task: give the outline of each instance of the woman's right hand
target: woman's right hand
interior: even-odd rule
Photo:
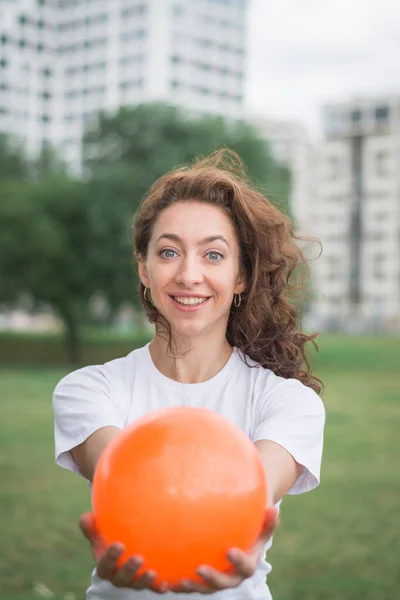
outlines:
[[[107,547],[99,534],[96,524],[94,513],[85,513],[80,519],[80,527],[84,535],[90,543],[92,548],[92,552],[96,563],[97,574],[101,578],[111,582],[115,587],[122,588],[130,588],[136,590],[148,589],[156,593],[162,594],[168,591],[168,583],[157,585],[154,582],[156,578],[156,572],[149,570],[144,572],[137,578],[137,574],[143,565],[143,558],[139,556],[133,556],[126,561],[122,567],[118,568],[117,563],[124,551],[124,546],[119,543],[115,543]]]

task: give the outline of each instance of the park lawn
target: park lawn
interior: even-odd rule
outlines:
[[[395,339],[342,338],[325,336],[322,340],[317,373],[326,383],[325,399],[327,418],[322,484],[318,490],[298,497],[287,497],[282,505],[281,524],[268,557],[274,568],[268,582],[275,600],[390,600],[400,597],[400,535],[398,510],[400,491],[400,454],[399,433],[400,412],[399,341]],[[92,567],[92,559],[88,548],[77,527],[79,515],[89,507],[89,490],[84,480],[54,465],[51,394],[55,384],[66,371],[62,369],[7,369],[0,372],[1,403],[0,476],[0,600],[26,600],[46,596],[45,588],[52,591],[54,600],[72,598],[83,599]]]

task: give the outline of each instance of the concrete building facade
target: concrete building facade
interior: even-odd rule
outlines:
[[[318,186],[318,180],[316,168],[317,151],[315,145],[304,127],[296,122],[258,118],[252,120],[259,132],[266,140],[269,150],[276,161],[288,167],[291,173],[291,190],[290,201],[294,223],[297,232],[303,235],[315,235],[314,216],[314,207],[317,202]]]
[[[400,97],[359,99],[349,102],[327,106],[324,111],[325,141],[322,150],[320,168],[320,188],[319,201],[315,208],[315,228],[323,245],[323,255],[312,265],[314,286],[317,297],[312,312],[329,326],[348,329],[373,329],[400,330]]]
[[[21,137],[29,153],[37,152],[46,138],[58,149],[69,165],[77,167],[81,159],[81,140],[85,125],[101,110],[113,112],[120,106],[159,100],[169,102],[199,114],[221,114],[233,120],[244,116],[244,100],[247,0],[99,0],[4,0],[0,5],[0,130]]]

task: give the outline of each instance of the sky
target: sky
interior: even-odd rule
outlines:
[[[345,101],[361,95],[378,96],[389,93],[400,95],[400,0],[249,0],[247,79],[246,101],[248,113],[278,119],[299,120],[315,138],[322,134],[321,107],[333,101]]]

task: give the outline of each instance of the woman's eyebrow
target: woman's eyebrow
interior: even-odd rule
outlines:
[[[222,241],[229,249],[230,247],[229,243],[225,237],[219,234],[215,235],[208,236],[199,241],[197,245],[202,245],[216,241]],[[176,234],[172,233],[162,233],[157,239],[156,244],[161,240],[159,239],[165,238],[178,243],[183,243],[183,239]]]

